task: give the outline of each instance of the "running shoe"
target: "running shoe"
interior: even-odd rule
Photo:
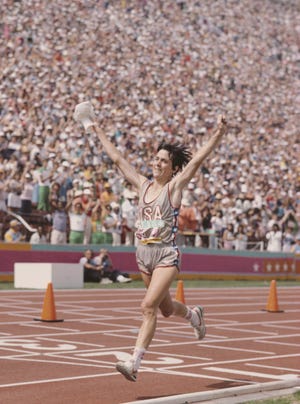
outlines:
[[[206,333],[206,330],[204,318],[204,309],[200,306],[196,306],[193,310],[197,315],[199,319],[199,324],[195,325],[191,323],[191,324],[194,329],[194,331],[196,338],[200,340],[204,338]]]
[[[116,366],[116,370],[120,372],[127,380],[134,382],[136,382],[137,378],[137,371],[135,371],[133,365],[133,361],[129,361],[131,360],[124,362],[121,361],[117,362]]]

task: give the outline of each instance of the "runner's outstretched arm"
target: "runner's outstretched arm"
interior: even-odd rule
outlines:
[[[199,168],[201,164],[213,150],[214,150],[221,140],[223,136],[227,131],[227,122],[224,116],[220,115],[217,122],[217,127],[214,133],[205,145],[198,150],[190,161],[176,177],[174,177],[172,185],[176,187],[181,190],[183,189],[194,176]]]
[[[96,121],[96,117],[91,103],[87,101],[79,104],[75,107],[74,118],[77,122],[81,123],[87,134],[91,129],[94,130],[102,144],[105,151],[110,158],[117,166],[121,171],[126,179],[136,188],[139,189],[141,184],[145,181],[145,177],[139,174],[135,169],[123,156],[120,152],[115,146],[108,138],[103,128],[98,125]]]

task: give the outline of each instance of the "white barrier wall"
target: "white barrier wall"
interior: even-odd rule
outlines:
[[[23,263],[14,263],[14,287],[17,288],[43,289],[47,288],[48,283],[52,283],[54,288],[67,288],[72,289],[83,288],[83,268],[81,264],[51,263]]]

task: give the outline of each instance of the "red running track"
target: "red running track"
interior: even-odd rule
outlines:
[[[205,308],[207,335],[203,341],[197,341],[190,326],[185,320],[175,317],[166,319],[159,315],[157,330],[151,346],[145,357],[136,383],[129,382],[115,371],[115,362],[120,359],[126,359],[132,351],[141,321],[139,306],[145,290],[135,289],[54,290],[57,319],[64,319],[64,322],[47,323],[32,320],[41,315],[45,291],[0,291],[0,351],[1,355],[0,390],[0,400],[2,404],[29,404],[89,403],[117,404],[133,402],[154,401],[160,397],[163,404],[167,397],[198,392],[224,392],[232,387],[247,386],[298,379],[300,375],[300,323],[299,319],[300,305],[300,287],[283,287],[277,289],[278,301],[282,313],[270,313],[263,310],[266,306],[269,291],[267,286],[262,288],[233,288],[185,289],[185,298],[188,305],[202,304]]]

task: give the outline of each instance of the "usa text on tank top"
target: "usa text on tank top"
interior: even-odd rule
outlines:
[[[158,196],[151,201],[147,202],[146,197],[147,192],[152,184],[152,181],[146,181],[142,186],[138,209],[138,216],[136,237],[145,244],[152,243],[162,243],[167,244],[175,242],[175,235],[177,231],[179,208],[173,207],[170,200],[169,183],[164,186]]]

